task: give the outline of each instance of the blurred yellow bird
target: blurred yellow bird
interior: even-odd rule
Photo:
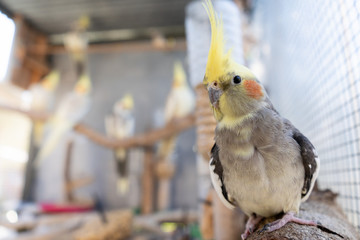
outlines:
[[[58,84],[60,76],[59,72],[53,69],[49,74],[45,76],[41,82],[30,86],[29,90],[31,94],[31,104],[30,109],[35,112],[43,113],[47,113],[51,111],[54,103],[54,92]],[[35,120],[33,129],[34,143],[38,148],[42,142],[44,134],[44,122]]]
[[[122,139],[128,137],[133,136],[135,128],[135,119],[133,115],[134,103],[133,98],[130,94],[126,94],[123,98],[116,102],[113,108],[113,114],[106,117],[105,122],[107,134],[112,137],[116,139]],[[129,188],[128,162],[129,155],[127,149],[119,148],[115,150],[116,167],[118,175],[117,186],[117,191],[122,194],[126,193]]]
[[[164,114],[165,118],[165,122],[168,123],[178,118],[184,117],[191,113],[194,109],[195,105],[195,101],[193,92],[187,81],[185,72],[180,62],[175,62],[174,67],[174,74],[172,87],[167,99]],[[159,150],[159,155],[160,159],[168,159],[173,151],[176,139],[176,136],[172,136],[161,143]]]
[[[164,115],[166,124],[174,120],[179,118],[184,117],[191,113],[194,109],[195,104],[193,92],[191,88],[188,84],[186,79],[186,75],[182,66],[180,62],[175,62],[174,67],[174,75],[172,87],[167,99]],[[160,178],[159,187],[158,206],[159,210],[164,210],[169,207],[169,178],[173,174],[174,168],[170,161],[171,155],[174,150],[177,136],[175,135],[163,140],[160,144],[158,151],[158,157],[159,161],[157,167],[157,173]]]
[[[73,91],[69,93],[63,98],[50,122],[51,126],[50,131],[46,137],[36,158],[35,162],[35,166],[39,167],[45,158],[48,157],[55,148],[57,143],[66,135],[66,133],[70,132],[75,125],[84,117],[90,108],[90,99],[89,94],[91,90],[91,82],[89,77],[87,74],[83,74],[79,79],[76,84]]]

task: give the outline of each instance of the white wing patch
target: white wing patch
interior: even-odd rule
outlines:
[[[314,186],[316,180],[318,176],[320,168],[320,160],[317,153],[315,149],[313,149],[313,152],[315,156],[316,167],[315,171],[311,180],[310,188],[306,195],[301,199],[301,203],[302,202],[306,201],[309,197],[311,193]]]
[[[223,194],[222,190],[222,186],[223,184],[219,177],[215,172],[215,165],[212,165],[213,159],[214,158],[211,158],[209,164],[210,174],[213,186],[221,201],[226,207],[232,210],[236,208],[235,207],[232,203],[227,200]]]

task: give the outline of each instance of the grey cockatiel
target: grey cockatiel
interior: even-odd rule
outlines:
[[[133,113],[134,104],[132,96],[130,94],[126,94],[123,98],[116,102],[113,109],[113,115],[107,116],[105,120],[107,134],[112,137],[116,139],[121,139],[133,136],[135,128],[135,119]],[[122,194],[127,192],[129,187],[128,164],[129,152],[127,149],[119,148],[115,150],[115,155],[117,171],[118,175],[117,186],[117,191]]]
[[[280,116],[271,103],[263,87],[249,69],[234,62],[230,53],[225,53],[223,40],[222,23],[215,14],[211,2],[207,1],[207,10],[211,24],[212,36],[204,80],[217,124],[215,135],[215,144],[211,151],[210,171],[214,187],[222,201],[229,208],[239,207],[250,217],[247,223],[245,232],[242,236],[243,240],[251,233],[262,218],[276,215],[280,213],[285,213],[282,219],[266,225],[263,230],[273,231],[280,228],[288,222],[296,222],[301,224],[316,225],[315,222],[301,219],[294,216],[299,210],[300,204],[309,197],[319,170],[319,161],[314,147],[306,137],[287,120]]]

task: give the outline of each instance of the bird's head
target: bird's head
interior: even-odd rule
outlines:
[[[86,74],[82,74],[79,79],[75,85],[74,90],[75,92],[81,95],[88,95],[90,93],[91,89],[91,82],[90,77]]]
[[[49,74],[45,76],[41,83],[42,86],[49,91],[53,91],[57,86],[59,81],[60,75],[58,71],[54,70],[49,73]]]
[[[266,95],[264,88],[260,82],[256,78],[254,74],[247,68],[235,62],[231,56],[231,51],[224,53],[223,25],[221,19],[219,19],[214,10],[211,1],[207,0],[204,5],[209,17],[211,28],[211,43],[208,56],[206,71],[203,82],[207,88],[210,100],[214,113],[215,118],[220,123],[225,116],[227,120],[236,119],[247,116],[257,109],[262,106]]]
[[[134,102],[133,98],[131,94],[126,94],[126,95],[115,103],[114,108],[114,112],[122,112],[124,110],[130,111],[133,110],[134,106]]]
[[[173,86],[174,88],[179,87],[181,87],[187,84],[186,79],[186,75],[182,65],[181,62],[178,61],[174,63],[174,71]]]

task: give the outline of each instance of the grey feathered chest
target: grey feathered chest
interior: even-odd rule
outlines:
[[[217,157],[222,167],[222,175],[220,178],[224,186],[223,190],[228,194],[228,199],[233,205],[237,205],[248,215],[255,214],[266,217],[274,215],[281,212],[298,211],[302,198],[302,191],[306,177],[300,146],[293,136],[298,130],[292,126],[288,120],[284,119],[276,112],[272,109],[268,108],[263,108],[251,117],[247,118],[234,128],[216,128],[215,140],[218,151],[216,154],[213,150],[213,157]]]

